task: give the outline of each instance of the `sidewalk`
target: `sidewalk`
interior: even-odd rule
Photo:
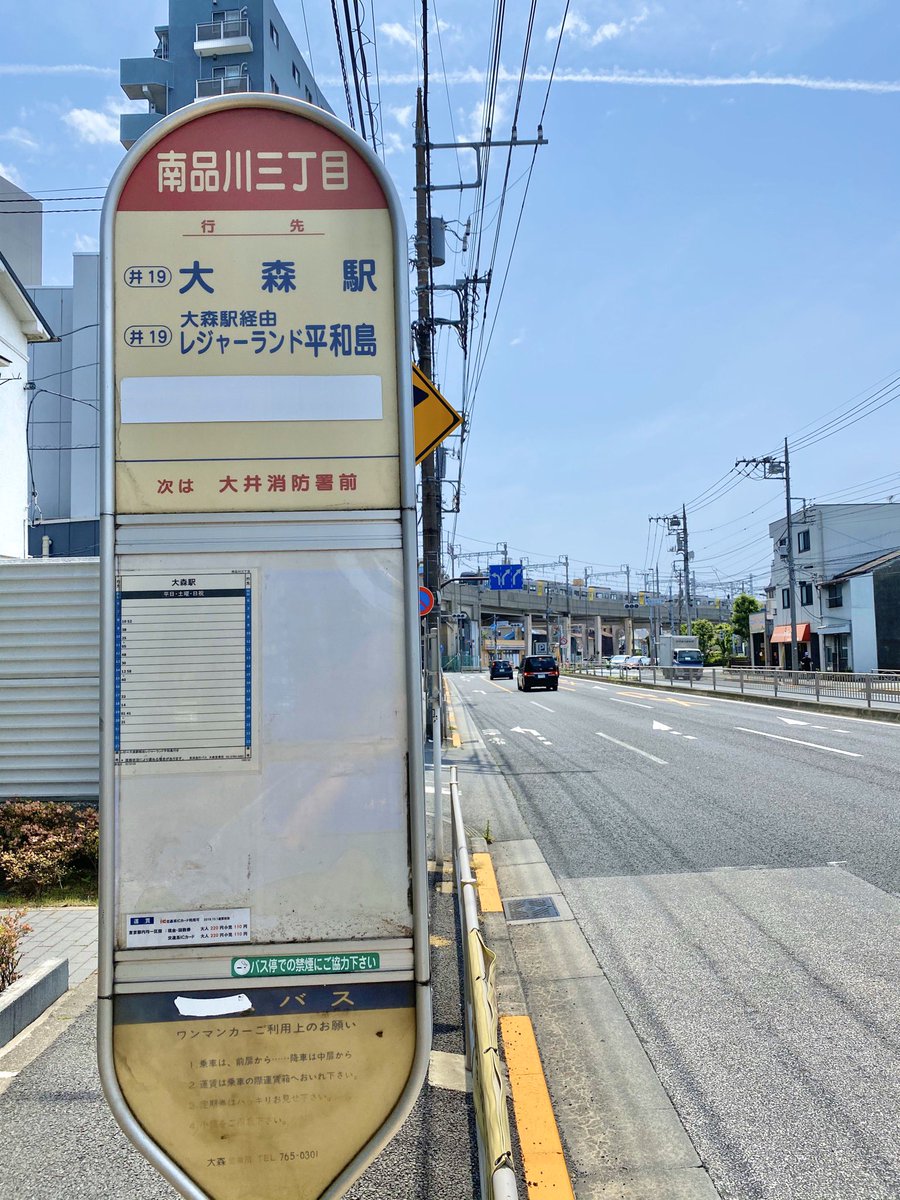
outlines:
[[[70,991],[48,1010],[46,1020],[35,1022],[0,1052],[0,1122],[5,1134],[0,1150],[0,1198],[14,1195],[36,1200],[96,1200],[100,1196],[126,1197],[130,1200],[176,1200],[174,1191],[145,1161],[114,1124],[100,1090],[96,1066],[95,1015],[97,914],[95,906],[28,909],[27,920],[34,930],[23,939],[22,975],[48,958],[69,958]],[[469,1200],[479,1195],[478,1156],[474,1133],[474,1110],[464,1065],[464,1019],[460,986],[460,942],[455,899],[446,874],[433,870],[429,876],[434,1020],[430,1072],[414,1107],[396,1136],[347,1193],[349,1200]],[[92,1131],[90,1162],[84,1157],[84,1129]],[[3,1181],[15,1177],[16,1192],[6,1190]]]
[[[49,906],[28,909],[25,921],[33,930],[23,938],[20,972],[23,976],[49,958],[67,958],[69,965],[69,986],[71,991],[97,970],[97,934],[98,914],[96,906]]]

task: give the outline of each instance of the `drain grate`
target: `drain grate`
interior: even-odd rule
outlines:
[[[508,922],[515,922],[560,919],[560,913],[552,896],[544,896],[510,899],[503,902],[506,915]]]

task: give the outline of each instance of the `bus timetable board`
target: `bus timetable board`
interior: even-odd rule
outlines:
[[[340,1195],[398,1127],[422,1084],[430,1046],[422,752],[420,716],[412,400],[407,360],[406,237],[395,192],[381,165],[360,139],[323,111],[276,95],[205,101],[164,119],[130,150],[110,186],[103,217],[104,415],[102,553],[101,919],[98,1037],[101,1078],[112,1110],[130,1137],[181,1194],[191,1200],[316,1199]]]

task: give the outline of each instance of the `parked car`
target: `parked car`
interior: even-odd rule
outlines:
[[[558,690],[559,676],[559,668],[556,659],[549,655],[532,655],[524,657],[518,667],[517,684],[518,690],[527,691],[535,687],[545,688],[549,690]]]
[[[513,673],[512,664],[506,660],[499,659],[491,661],[489,668],[489,679],[504,678],[513,679]]]
[[[622,654],[618,654],[610,657],[607,661],[609,668],[613,670],[620,670],[624,668],[629,656]]]
[[[651,657],[644,655],[630,655],[626,660],[624,665],[626,669],[637,669],[648,668],[653,665],[653,661]]]

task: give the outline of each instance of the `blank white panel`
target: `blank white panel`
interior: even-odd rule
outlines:
[[[120,418],[122,423],[172,423],[333,421],[346,420],[379,420],[383,417],[382,382],[378,375],[294,376],[225,375],[211,376],[128,377],[120,381]]]

